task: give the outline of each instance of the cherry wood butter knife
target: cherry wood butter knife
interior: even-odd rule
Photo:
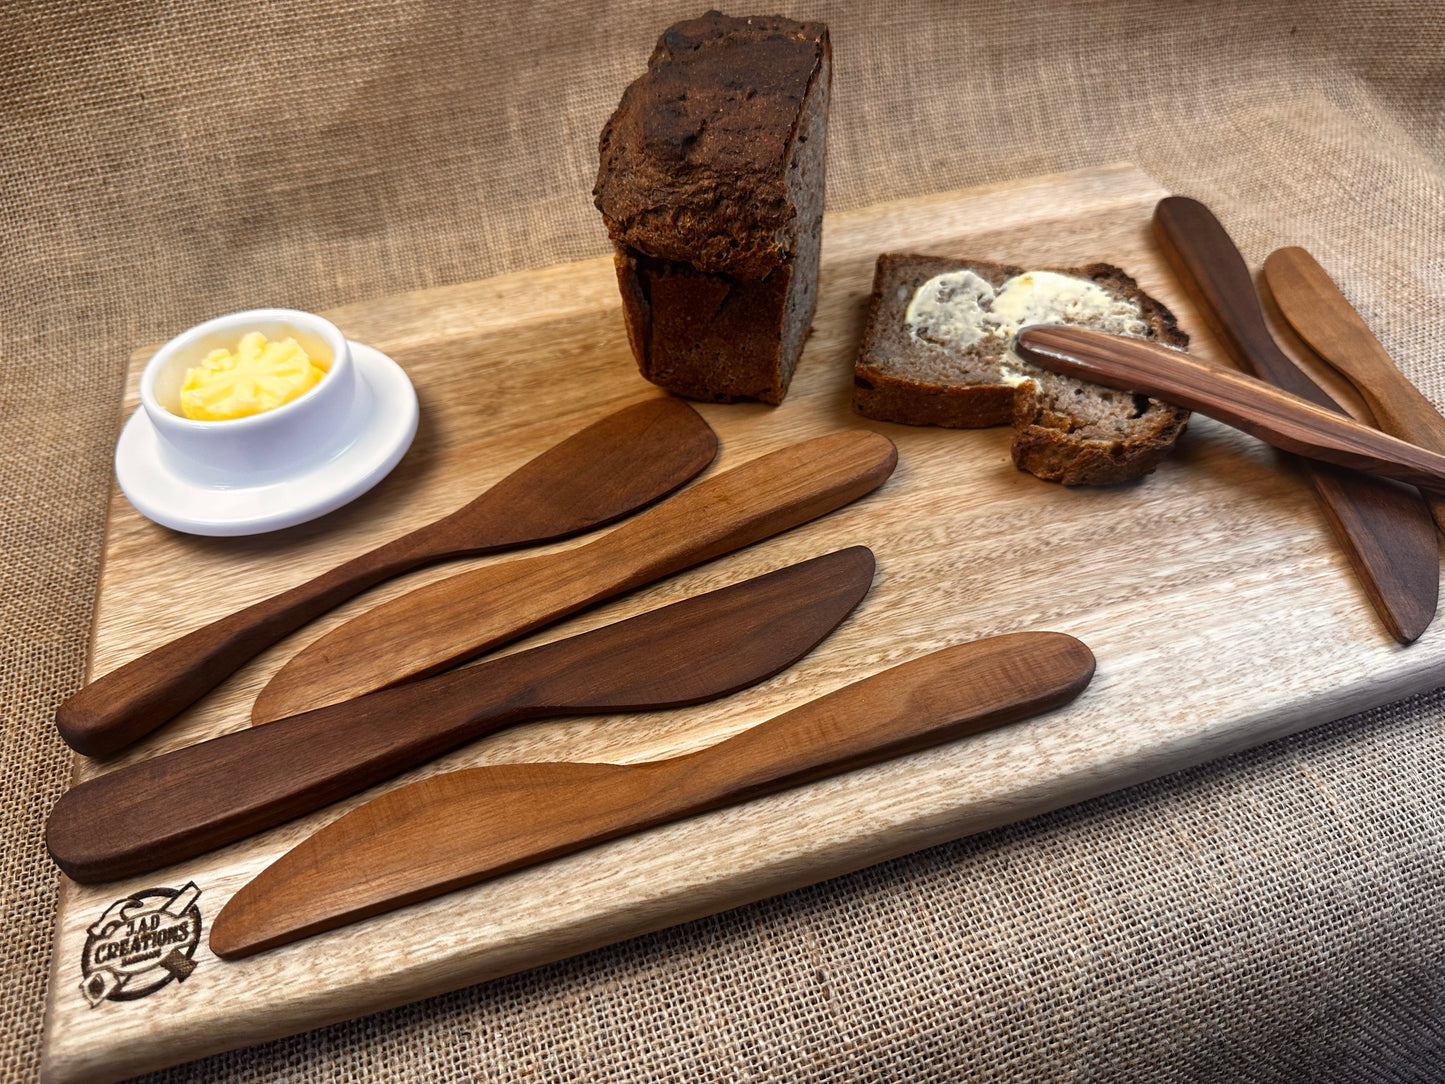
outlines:
[[[1081,693],[1092,677],[1096,661],[1084,643],[1061,633],[1025,631],[947,648],[854,683],[701,751],[673,759],[640,764],[554,763],[497,765],[446,773],[396,790],[359,807],[323,828],[260,873],[224,905],[211,928],[210,947],[220,958],[239,958],[446,893],[492,876],[566,854],[631,832],[774,792],[1024,718],[1063,705]]]
[[[1304,459],[1298,462],[1378,615],[1396,641],[1409,644],[1421,635],[1435,615],[1439,589],[1439,553],[1434,525],[1422,496],[1408,487]],[[1176,274],[1218,332],[1234,363],[1264,380],[1329,410],[1340,410],[1338,404],[1281,351],[1270,332],[1247,263],[1219,221],[1203,203],[1184,197],[1168,197],[1157,203],[1153,220],[1154,232]]]
[[[584,715],[681,706],[721,697],[768,678],[800,659],[836,628],[863,598],[872,582],[875,559],[866,547],[852,547],[676,603],[593,631],[260,727],[249,728],[117,769],[78,785],[60,798],[47,823],[47,844],[57,865],[74,880],[89,883],[139,874],[209,851],[345,797],[506,725],[552,715]]]
[[[453,513],[355,557],[317,577],[163,644],[93,681],[64,701],[56,711],[56,725],[63,739],[76,751],[92,757],[111,756],[168,721],[264,650],[324,612],[391,577],[446,559],[492,552],[561,539],[613,522],[673,492],[713,462],[718,446],[716,435],[695,411],[679,400],[660,398],[637,404],[602,418],[527,463]]]
[[[345,700],[415,677],[431,675],[573,612],[820,517],[876,489],[892,473],[898,457],[894,444],[880,433],[857,429],[836,432],[769,453],[702,481],[587,544],[558,552],[501,562],[442,579],[370,609],[313,641],[274,674],[253,705],[252,721],[262,723]]]
[[[1019,330],[1014,349],[1040,367],[1110,387],[1155,397],[1217,419],[1285,451],[1320,461],[1392,478],[1438,492],[1445,492],[1445,455],[1411,444],[1248,375],[1146,340],[1064,325],[1036,325]]]
[[[1382,431],[1434,452],[1445,452],[1445,418],[1431,401],[1402,372],[1333,279],[1305,248],[1286,246],[1271,253],[1264,262],[1265,279],[1276,302],[1288,322],[1314,352],[1347,378],[1366,403]],[[1426,495],[1438,527],[1445,529],[1445,498]]]

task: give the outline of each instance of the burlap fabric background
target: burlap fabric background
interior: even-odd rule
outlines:
[[[1337,723],[1229,760],[718,917],[405,1008],[160,1074],[163,1081],[556,1080],[1419,1081],[1445,1079],[1445,696],[1431,695]],[[271,4],[10,2],[0,16],[0,287],[0,471],[4,670],[0,1067],[7,1081],[35,1076],[56,878],[40,843],[43,817],[66,783],[69,757],[49,727],[50,711],[82,679],[125,361],[131,350],[217,312],[272,303],[311,309],[603,253],[606,239],[590,201],[598,128],[664,25],[701,5],[655,2],[505,4],[342,0]],[[1445,396],[1445,15],[1433,4],[1323,2],[954,4],[917,0],[909,5],[794,2],[783,11],[831,23],[837,67],[829,153],[829,209],[1124,159],[1212,206],[1255,264],[1277,244],[1305,244],[1331,269],[1404,367],[1440,403]]]

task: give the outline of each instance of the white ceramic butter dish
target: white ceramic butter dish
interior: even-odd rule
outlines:
[[[304,523],[352,501],[388,475],[409,447],[418,425],[416,393],[402,368],[376,349],[347,340],[333,324],[313,314],[283,309],[257,309],[218,317],[189,329],[166,343],[147,363],[140,380],[141,406],[126,423],[116,448],[115,467],[123,494],[142,515],[167,527],[191,534],[225,536],[261,533]],[[196,421],[180,414],[180,392],[185,373],[217,348],[234,349],[242,336],[256,330],[272,341],[291,336],[311,355],[330,359],[326,373],[311,389],[281,406],[244,417],[215,421]]]

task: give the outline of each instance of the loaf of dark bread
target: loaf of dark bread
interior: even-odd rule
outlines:
[[[643,377],[679,395],[710,402],[754,398],[777,405],[785,394],[814,314],[824,203],[826,129],[831,77],[830,43],[826,26],[771,16],[732,18],[713,11],[664,31],[642,75],[629,86],[601,134],[595,200],[613,241],[628,337]]]
[[[855,368],[854,407],[865,417],[907,424],[968,428],[1013,423],[1012,457],[1019,468],[1064,485],[1108,484],[1152,472],[1186,426],[1188,411],[1145,397],[1113,390],[1037,368],[1011,352],[1013,331],[1027,323],[1072,323],[1151,339],[1181,349],[1189,343],[1171,312],[1120,269],[1103,263],[1073,269],[1032,271],[994,263],[927,256],[884,254],[878,258],[867,321]]]

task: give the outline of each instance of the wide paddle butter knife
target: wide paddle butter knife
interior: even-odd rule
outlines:
[[[1403,373],[1331,277],[1306,249],[1286,246],[1271,253],[1264,262],[1264,272],[1270,291],[1287,321],[1315,353],[1346,377],[1368,406],[1381,429],[1401,439],[1436,452],[1445,452],[1445,418],[1430,400]],[[1438,526],[1445,530],[1445,499],[1426,497]]]
[[[253,704],[253,722],[266,722],[348,699],[412,678],[433,674],[580,609],[792,528],[832,511],[877,488],[893,472],[897,454],[893,443],[881,434],[861,429],[837,432],[783,448],[706,479],[583,546],[548,554],[506,561],[442,579],[370,609],[313,641],[275,673]]]
[[[139,874],[206,852],[358,792],[500,727],[545,716],[594,714],[682,706],[723,696],[773,676],[802,657],[830,633],[860,602],[871,584],[875,562],[868,548],[852,547],[676,603],[593,631],[260,727],[249,728],[123,767],[80,784],[61,797],[47,823],[47,845],[58,866],[75,881],[94,882]]]
[[[210,947],[220,958],[239,958],[435,896],[504,872],[568,853],[641,829],[770,793],[1004,724],[1060,706],[1077,696],[1090,682],[1096,661],[1088,648],[1074,637],[1048,631],[1004,635],[947,648],[854,683],[701,751],[664,761],[627,765],[576,763],[505,764],[445,773],[393,791],[338,818],[266,868],[225,904],[212,925]]]
[[[718,439],[704,419],[680,400],[657,398],[623,409],[594,423],[522,466],[456,512],[349,560],[326,573],[166,643],[91,682],[59,705],[55,721],[62,738],[77,751],[95,758],[112,755],[177,715],[255,656],[316,617],[386,579],[444,559],[480,554],[565,538],[614,521],[669,494],[703,470],[715,457]]]
[[[1422,496],[1401,485],[1353,474],[1306,459],[1298,461],[1376,612],[1397,641],[1410,644],[1423,633],[1435,614],[1439,587],[1439,551],[1434,525]],[[1247,263],[1219,221],[1203,203],[1184,197],[1168,197],[1157,203],[1153,220],[1154,232],[1176,274],[1215,327],[1236,365],[1264,380],[1329,410],[1340,410],[1338,404],[1281,351],[1270,332]]]

